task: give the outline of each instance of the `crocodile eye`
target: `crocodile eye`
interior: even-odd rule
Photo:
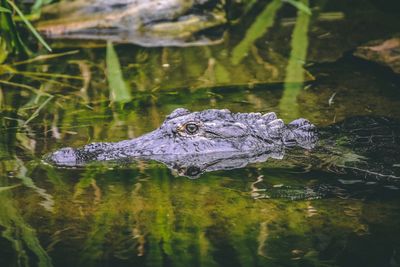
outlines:
[[[197,132],[199,129],[198,125],[194,123],[188,123],[185,125],[185,129],[188,134],[193,134],[197,133]]]
[[[198,166],[191,166],[187,167],[185,174],[187,176],[191,179],[195,179],[198,178],[199,174],[201,174],[202,171],[201,170]]]

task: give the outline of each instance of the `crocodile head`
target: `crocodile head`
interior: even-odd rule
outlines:
[[[172,112],[166,119],[160,128],[138,139],[135,143],[137,149],[144,149],[141,153],[145,155],[172,154],[197,154],[223,152],[249,152],[256,153],[275,148],[284,145],[293,145],[296,140],[292,134],[292,128],[297,128],[285,125],[281,119],[278,119],[275,113],[233,113],[226,109],[222,110],[211,109],[198,112],[191,112],[187,109],[179,108]],[[307,121],[303,119],[296,122],[298,126],[307,126],[307,133],[311,133],[313,126]],[[305,148],[311,145],[309,141],[308,144],[296,142]]]
[[[81,165],[90,161],[100,161],[124,159],[135,157],[150,158],[156,155],[188,155],[199,154],[224,153],[256,155],[270,151],[279,151],[288,146],[299,146],[305,148],[312,148],[316,141],[315,127],[305,119],[298,119],[287,125],[273,113],[233,113],[226,109],[222,110],[211,109],[198,112],[191,112],[187,109],[179,108],[172,112],[158,129],[135,139],[112,143],[94,143],[78,149],[64,148],[49,155],[48,159],[57,165]]]

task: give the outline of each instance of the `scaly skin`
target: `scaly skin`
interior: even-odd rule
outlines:
[[[284,147],[291,147],[298,146],[303,148],[310,149],[314,146],[317,140],[315,126],[305,119],[298,119],[287,125],[273,113],[267,113],[263,115],[259,113],[233,113],[228,110],[218,110],[212,109],[199,112],[191,112],[186,109],[180,108],[172,112],[158,129],[135,139],[122,141],[114,143],[93,143],[77,149],[71,148],[64,148],[47,156],[47,161],[57,166],[80,166],[93,161],[124,160],[134,158],[156,158],[160,161],[169,162],[179,156],[191,157],[200,155],[206,159],[208,155],[224,155],[223,158],[239,157],[252,158],[269,153],[282,154]]]

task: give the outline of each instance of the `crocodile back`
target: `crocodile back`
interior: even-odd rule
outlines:
[[[332,154],[336,154],[334,165],[344,170],[348,173],[358,174],[356,176],[372,177],[379,180],[400,181],[400,121],[384,117],[357,116],[345,120],[325,128],[320,131],[321,145],[330,150]]]

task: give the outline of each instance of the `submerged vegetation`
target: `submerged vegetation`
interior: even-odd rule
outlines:
[[[295,201],[259,198],[267,188],[313,185],[321,181],[336,185],[360,189],[362,182],[349,175],[294,168],[282,169],[272,160],[251,165],[244,169],[209,173],[196,180],[176,176],[157,162],[136,162],[117,168],[101,165],[80,169],[56,169],[41,162],[43,155],[61,147],[70,146],[75,147],[98,141],[115,141],[136,137],[157,127],[174,108],[183,107],[193,110],[209,108],[228,108],[236,112],[276,112],[286,121],[303,116],[318,125],[326,125],[354,115],[370,115],[400,118],[398,77],[389,70],[354,58],[350,52],[365,42],[394,35],[398,31],[399,17],[372,0],[362,0],[358,4],[347,1],[272,0],[268,1],[227,1],[226,11],[229,22],[223,33],[223,41],[210,46],[145,48],[137,45],[87,40],[50,40],[34,30],[35,23],[41,19],[43,7],[55,1],[44,0],[28,1],[0,0],[0,266],[249,266],[379,266],[399,261],[400,212],[398,205],[398,185],[367,184],[362,196],[352,195],[344,199],[334,198]]]

